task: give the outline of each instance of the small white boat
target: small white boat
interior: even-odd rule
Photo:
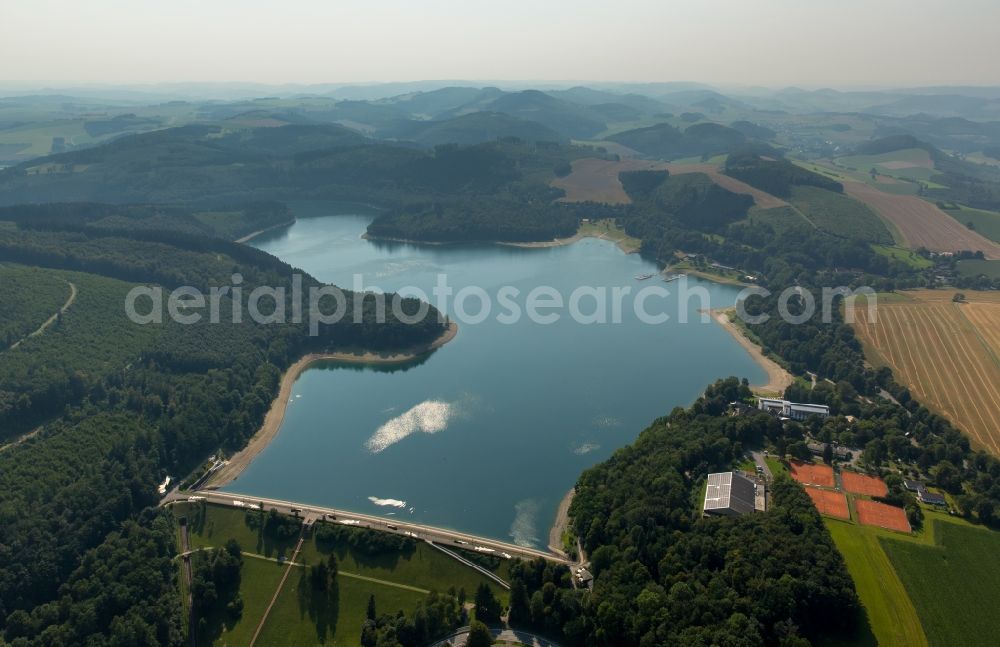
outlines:
[[[650,278],[652,278],[653,274],[649,273],[645,273],[643,274],[639,274],[634,277],[636,280],[641,281],[646,280]]]

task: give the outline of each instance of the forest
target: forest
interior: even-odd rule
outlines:
[[[700,506],[706,473],[730,469],[748,447],[781,430],[780,425],[766,414],[736,418],[724,415],[728,402],[751,397],[745,384],[731,378],[713,385],[690,409],[679,409],[656,421],[631,444],[580,476],[571,508],[572,527],[589,554],[595,579],[592,593],[571,588],[569,569],[542,561],[516,564],[511,568],[510,623],[574,645],[734,644],[747,645],[808,645],[807,639],[850,632],[859,606],[854,585],[815,508],[799,485],[786,478],[775,481],[772,505],[767,512],[735,518],[702,518]]]
[[[115,276],[170,285],[227,285],[233,273],[241,273],[246,289],[258,285],[288,286],[293,269],[266,254],[221,239],[159,229],[107,230],[72,222],[73,207],[52,207],[44,225],[29,218],[0,227],[2,258],[46,268],[21,279],[46,285],[55,276],[77,283],[79,308],[71,308],[50,331],[0,355],[4,410],[0,412],[6,433],[31,420],[38,432],[0,453],[0,561],[10,566],[0,570],[0,615],[5,639],[18,645],[141,644],[177,644],[180,636],[172,535],[156,536],[156,487],[165,474],[186,474],[218,450],[236,451],[257,430],[276,392],[281,371],[307,351],[354,345],[376,348],[404,348],[432,341],[443,329],[433,312],[421,324],[405,324],[390,317],[384,325],[375,323],[373,301],[365,299],[361,323],[344,322],[323,328],[318,336],[310,337],[305,324],[258,326],[245,316],[239,324],[140,326],[124,320],[122,293],[130,285]],[[91,593],[99,581],[112,581],[125,564],[131,568],[121,587],[96,597]],[[155,587],[169,588],[169,596],[159,598]],[[18,322],[28,315],[16,314],[7,321]],[[317,283],[306,274],[305,285]]]
[[[388,208],[368,230],[374,236],[434,240],[536,240],[571,235],[582,218],[614,218],[650,257],[668,264],[681,252],[752,271],[775,294],[786,286],[869,285],[886,290],[922,284],[923,274],[871,249],[884,233],[871,229],[855,237],[753,210],[749,198],[721,189],[705,176],[642,172],[621,175],[632,205],[561,204],[547,183],[556,169],[594,149],[508,139],[471,146],[440,146],[432,151],[373,142],[338,128],[299,127],[228,136],[200,127],[165,130],[47,159],[66,168],[43,176],[29,172],[32,162],[0,172],[0,200],[106,200],[111,203],[59,203],[0,208],[0,272],[14,281],[0,295],[25,302],[0,315],[3,340],[21,338],[60,306],[70,281],[79,288],[78,302],[41,337],[0,353],[0,436],[38,432],[0,453],[0,562],[0,627],[3,639],[16,645],[180,644],[181,626],[172,534],[153,508],[163,475],[188,473],[215,452],[239,449],[259,427],[285,368],[304,353],[349,345],[388,350],[427,343],[443,330],[434,316],[414,327],[395,320],[378,326],[368,299],[362,324],[337,324],[310,338],[304,325],[169,325],[137,331],[107,306],[136,284],[224,286],[239,272],[247,291],[258,285],[289,286],[293,269],[279,260],[231,240],[290,218],[280,199],[300,190],[308,197],[375,200]],[[571,512],[573,529],[592,557],[597,583],[587,599],[568,586],[568,571],[531,563],[512,569],[511,621],[573,644],[800,644],[827,632],[850,631],[857,603],[852,582],[807,496],[793,482],[777,481],[772,511],[742,519],[700,519],[697,501],[705,472],[730,467],[751,443],[799,444],[806,435],[862,448],[873,467],[900,459],[955,496],[962,513],[975,521],[995,526],[1000,516],[1000,461],[972,449],[962,433],[915,401],[887,370],[870,370],[852,330],[837,314],[832,324],[789,325],[776,316],[752,332],[800,376],[809,370],[833,381],[808,390],[793,384],[787,397],[824,403],[861,421],[849,428],[836,421],[779,427],[768,417],[723,417],[727,403],[748,397],[746,386],[730,379],[713,386],[691,407],[657,420],[631,445],[581,476]],[[777,195],[837,206],[840,184],[755,149],[730,156],[726,173]],[[371,614],[362,642],[411,645],[447,631],[463,618],[457,596],[441,594],[405,617]],[[198,566],[204,590],[227,591],[234,550]],[[748,302],[750,313],[777,313],[777,296]],[[385,536],[354,535],[360,549],[384,550]],[[884,388],[900,405],[878,397]]]

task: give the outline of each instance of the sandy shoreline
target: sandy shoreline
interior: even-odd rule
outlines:
[[[583,234],[578,233],[566,238],[559,238],[547,241],[537,241],[525,242],[488,240],[476,241],[436,241],[418,240],[381,236],[374,236],[364,233],[360,238],[374,242],[381,241],[417,245],[444,246],[451,245],[474,244],[488,245],[487,244],[526,249],[538,249],[559,247],[573,244],[586,238],[607,239],[604,235]],[[625,254],[637,253],[638,249],[628,249],[620,241],[616,244]]]
[[[296,219],[294,218],[287,222],[273,225],[246,235],[235,240],[234,242],[243,244],[262,234],[276,229],[290,226],[296,223]]]
[[[766,356],[758,345],[746,337],[737,325],[730,320],[729,316],[734,308],[712,309],[711,314],[714,320],[724,328],[750,355],[759,366],[764,369],[769,380],[763,385],[758,384],[752,385],[755,392],[770,394],[783,394],[786,388],[792,384],[794,379],[791,374],[772,359]]]
[[[293,385],[300,375],[312,364],[319,361],[336,361],[375,364],[385,364],[402,363],[415,359],[440,347],[454,339],[457,335],[459,329],[457,323],[451,321],[445,332],[430,344],[403,352],[387,354],[362,351],[356,352],[316,353],[306,355],[290,366],[282,377],[278,395],[272,403],[258,432],[251,438],[246,447],[232,456],[224,467],[218,470],[207,483],[206,487],[213,489],[221,487],[235,480],[252,461],[274,438],[280,429]]]
[[[566,556],[565,552],[562,547],[562,539],[563,533],[567,530],[569,522],[568,511],[571,503],[575,494],[575,487],[570,489],[560,502],[557,512],[555,520],[550,530],[548,542],[548,549],[560,555]]]

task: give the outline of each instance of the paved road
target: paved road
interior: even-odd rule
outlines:
[[[502,557],[506,555],[528,560],[541,557],[552,562],[570,565],[575,564],[571,560],[549,552],[442,528],[350,512],[329,508],[267,498],[253,497],[236,493],[202,490],[194,492],[172,492],[161,501],[161,505],[187,500],[193,496],[209,502],[244,509],[262,503],[266,509],[275,509],[280,513],[293,514],[293,509],[306,520],[326,518],[334,522],[354,521],[350,525],[403,535],[448,546],[472,550],[478,547],[484,549],[480,552]],[[243,506],[235,505],[234,501],[242,502]]]
[[[762,467],[765,476],[768,481],[773,481],[773,476],[769,466],[766,461],[763,453],[759,451],[753,451],[751,454],[756,465]]]

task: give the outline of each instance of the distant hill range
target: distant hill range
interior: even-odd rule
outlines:
[[[399,124],[396,128],[383,131],[382,135],[430,146],[453,143],[464,145],[492,141],[504,138],[515,138],[530,142],[544,141],[559,142],[569,141],[567,136],[537,122],[525,120],[502,113],[484,111],[475,112],[452,118],[432,121],[410,121]]]
[[[747,136],[738,130],[715,123],[702,123],[689,126],[683,131],[667,123],[626,131],[607,137],[608,140],[624,145],[645,155],[669,160],[673,159],[726,153],[747,142]]]

